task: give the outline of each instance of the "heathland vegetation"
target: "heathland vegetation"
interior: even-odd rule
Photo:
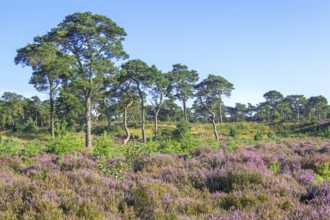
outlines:
[[[174,64],[171,71],[164,73],[155,66],[138,59],[125,61],[128,57],[121,43],[126,35],[125,31],[109,18],[87,12],[69,15],[60,24],[45,35],[36,37],[33,42],[17,50],[15,63],[30,67],[32,71],[31,83],[39,92],[46,92],[50,98],[42,101],[38,96],[28,97],[11,92],[5,92],[0,100],[0,219],[330,219],[330,107],[325,96],[283,95],[279,91],[271,90],[264,94],[265,101],[256,105],[237,103],[234,107],[226,106],[222,98],[231,96],[234,85],[218,74],[210,74],[204,79],[199,79],[199,73],[182,64]]]

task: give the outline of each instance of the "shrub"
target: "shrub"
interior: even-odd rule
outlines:
[[[181,139],[190,135],[191,135],[191,127],[189,123],[183,120],[179,121],[176,125],[176,129],[173,131],[173,135],[177,140],[181,140]]]
[[[27,122],[24,125],[23,131],[26,132],[31,133],[40,131],[39,130],[39,128],[36,123],[32,118],[28,118]]]
[[[57,122],[55,126],[55,133],[58,137],[59,136],[67,134],[67,129],[68,123],[65,121],[61,122],[62,123],[58,122]]]
[[[237,133],[235,128],[231,127],[229,132],[229,136],[234,137],[236,137]]]
[[[176,128],[173,132],[173,137],[180,143],[181,147],[181,152],[189,152],[200,145],[200,143],[192,134],[191,129],[191,125],[187,122],[182,120],[177,123]]]
[[[262,141],[263,137],[262,133],[258,132],[257,132],[254,137],[254,140],[257,141]]]
[[[328,138],[330,138],[330,126],[327,126],[323,131],[323,137]]]
[[[280,165],[278,163],[274,162],[275,163],[271,163],[269,167],[270,170],[275,174],[277,174],[278,173],[280,169]]]
[[[206,185],[211,192],[221,191],[226,192],[230,192],[234,190],[241,189],[251,185],[258,184],[262,184],[263,182],[262,173],[258,171],[254,170],[248,168],[243,165],[236,166],[224,168],[219,169],[219,168],[212,171],[207,175],[207,180]]]
[[[103,156],[108,157],[112,156],[114,152],[113,148],[114,148],[113,144],[113,140],[111,138],[107,133],[108,132],[104,131],[100,138],[97,141],[93,149],[94,154],[98,155],[102,155]]]
[[[31,157],[39,155],[39,154],[45,150],[45,148],[41,143],[39,140],[34,140],[30,141],[26,144],[24,150],[23,148],[20,154],[22,156]]]
[[[84,146],[84,143],[82,139],[76,135],[69,134],[65,134],[65,135],[54,138],[55,139],[50,138],[48,142],[47,149],[48,147],[48,152],[56,154],[65,154],[74,152],[80,149]]]
[[[97,163],[98,166],[101,171],[106,174],[109,175],[113,176],[116,179],[122,179],[124,176],[124,172],[126,168],[127,170],[127,164],[124,159],[120,158],[116,158],[108,159],[106,157],[102,156],[98,158]]]
[[[14,138],[7,140],[1,140],[0,143],[0,154],[6,154],[15,155],[19,155],[22,149],[22,146],[19,140],[20,139]]]
[[[268,139],[271,140],[275,139],[275,137],[276,137],[274,132],[270,131],[269,131],[267,135]]]

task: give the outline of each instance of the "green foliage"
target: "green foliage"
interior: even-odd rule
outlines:
[[[255,196],[249,194],[240,196],[242,195],[229,194],[223,199],[221,203],[221,207],[227,210],[234,208],[243,209],[245,209],[255,205],[258,201],[258,199],[254,197]]]
[[[280,165],[278,163],[274,162],[270,164],[269,169],[275,174],[277,174],[278,173],[280,169]]]
[[[35,122],[32,118],[29,118],[25,124],[24,125],[23,131],[26,132],[31,133],[38,132],[39,130],[39,128]]]
[[[113,151],[114,145],[113,141],[110,136],[111,135],[108,135],[106,131],[104,131],[100,138],[97,140],[96,144],[93,148],[93,153],[97,155],[101,155],[107,157],[111,157],[109,156],[113,155],[114,149]]]
[[[110,133],[120,134],[124,132],[123,128],[121,126],[117,125],[109,125],[106,127],[106,131]]]
[[[330,138],[330,126],[327,126],[323,131],[323,137],[328,138]]]
[[[155,147],[155,146],[153,142],[143,143],[134,142],[130,145],[129,145],[125,152],[125,156],[126,160],[127,163],[132,164],[136,158],[142,157],[150,155],[150,153],[154,151]]]
[[[126,168],[128,168],[127,164],[125,161],[121,160],[117,160],[109,161],[109,159],[107,157],[103,156],[99,156],[97,162],[97,164],[100,170],[105,174],[113,176],[116,179],[122,179],[124,176],[124,172]]]
[[[275,133],[271,131],[269,131],[267,135],[267,138],[270,140],[274,140],[276,137]]]
[[[110,125],[106,126],[100,125],[99,126],[95,126],[93,129],[92,133],[97,135],[101,135],[105,132],[113,134],[122,134],[124,132],[121,126],[117,125]]]
[[[24,150],[23,148],[21,154],[22,156],[31,157],[36,156],[38,155],[45,150],[45,148],[39,140],[33,140],[31,141],[30,141],[26,144]]]
[[[1,139],[0,142],[0,154],[6,154],[15,155],[19,155],[21,151],[22,147],[22,146],[19,139],[15,138],[10,138],[12,139],[6,140]]]
[[[65,135],[54,138],[50,138],[48,142],[47,148],[48,152],[56,154],[65,154],[74,152],[80,149],[84,146],[84,142],[83,141],[79,136],[67,133]]]
[[[59,136],[67,134],[67,129],[68,123],[65,121],[61,122],[60,124],[60,122],[56,123],[55,128],[55,133],[58,137]]]
[[[236,137],[237,133],[235,128],[231,127],[230,129],[229,136],[234,137]]]
[[[330,181],[330,163],[326,163],[322,169],[318,169],[317,172],[322,178],[327,180]]]
[[[180,143],[178,141],[171,139],[166,139],[168,140],[161,141],[159,144],[159,152],[166,153],[180,153],[182,152]]]
[[[173,132],[173,137],[177,139],[178,140],[180,140],[185,137],[189,135],[191,135],[191,125],[187,122],[183,120],[179,121],[176,125],[176,129]]]
[[[191,131],[191,125],[187,122],[182,120],[177,123],[176,128],[173,132],[173,136],[175,139],[175,140],[179,142],[181,150],[181,152],[188,152],[200,145],[200,143],[193,135]]]
[[[257,132],[254,137],[254,140],[257,141],[262,141],[263,140],[263,136],[261,132]]]

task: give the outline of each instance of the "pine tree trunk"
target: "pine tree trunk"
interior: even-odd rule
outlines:
[[[50,94],[49,92],[50,100],[50,134],[53,139],[55,136],[55,116],[54,111],[55,113],[54,104],[54,99],[53,95],[54,97],[53,91],[52,84],[50,84]]]
[[[188,120],[186,108],[186,100],[187,99],[183,98],[183,107],[184,119],[186,123]]]
[[[85,114],[86,128],[85,132],[86,134],[85,138],[86,142],[85,144],[86,148],[92,148],[91,131],[91,111],[90,113],[91,105],[91,95],[89,95],[86,97],[85,108]]]
[[[154,118],[155,122],[154,120],[155,132],[155,136],[159,135],[158,134],[158,116],[159,110],[158,108],[155,112]]]

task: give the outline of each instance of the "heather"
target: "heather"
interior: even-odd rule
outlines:
[[[180,144],[180,140],[174,141],[181,150],[174,153],[162,143],[150,141],[145,144],[134,142],[127,146],[116,144],[114,140],[107,139],[105,133],[95,145],[95,151],[77,148],[61,151],[53,151],[57,145],[48,146],[38,152],[34,148],[38,143],[26,144],[24,148],[9,152],[5,151],[1,152],[0,161],[0,219],[330,219],[330,213],[330,143],[329,139],[308,138],[296,139],[280,139],[264,141],[251,141],[243,146],[236,147],[212,146],[200,140],[199,146],[189,148]],[[20,146],[7,141],[3,141],[2,146]]]

